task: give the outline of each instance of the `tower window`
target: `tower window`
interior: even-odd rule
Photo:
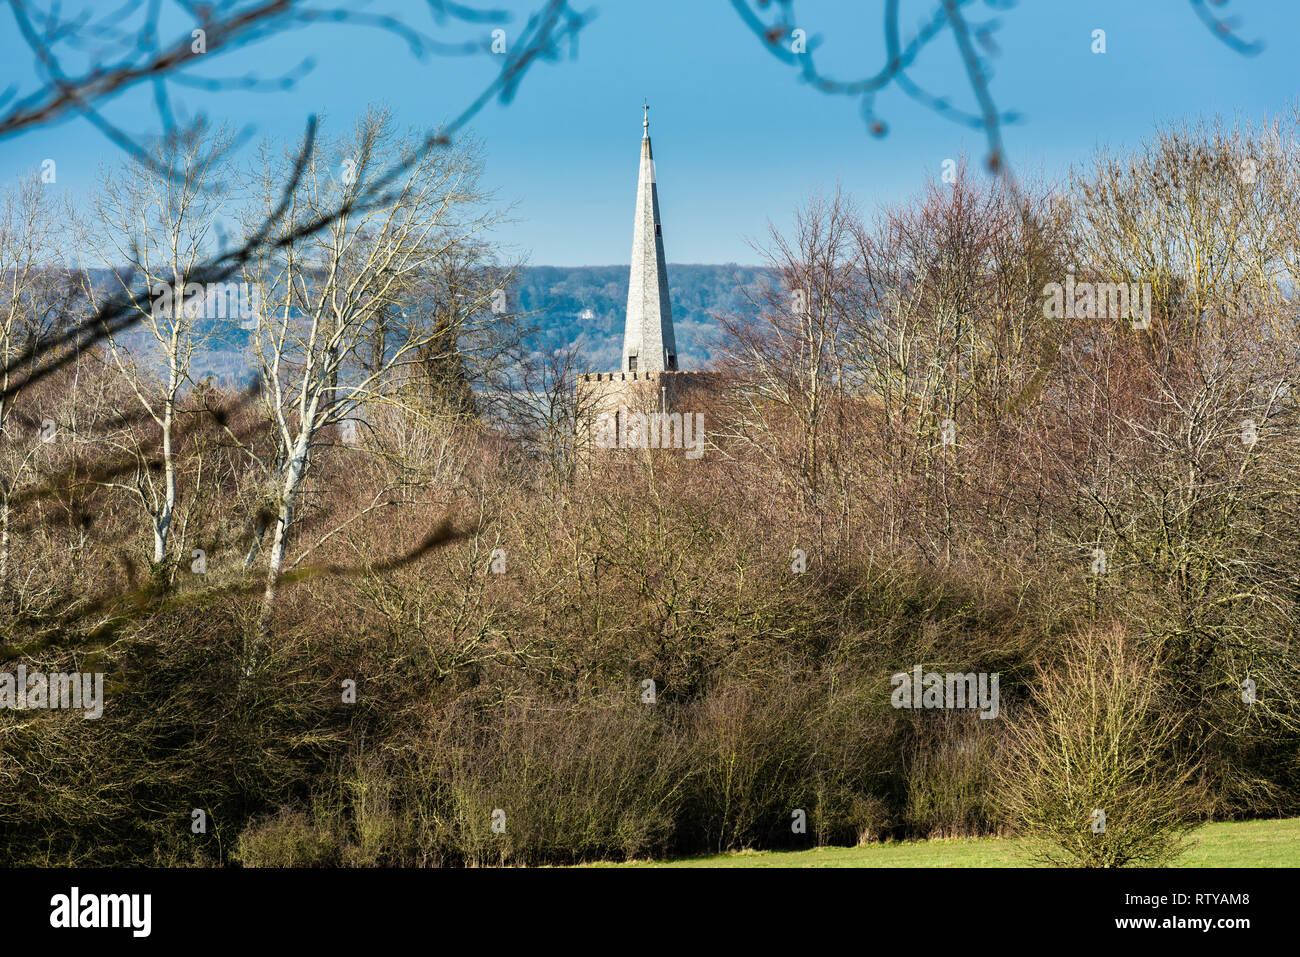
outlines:
[[[631,355],[628,360],[629,364],[628,366],[628,370],[633,372],[637,371],[637,355]]]
[[[661,224],[655,223],[655,235],[661,237],[662,235],[661,228]]]
[[[667,365],[669,370],[677,370],[677,356],[674,354],[669,354],[667,358]]]

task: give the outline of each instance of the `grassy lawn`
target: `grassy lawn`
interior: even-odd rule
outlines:
[[[959,839],[881,844],[850,848],[824,848],[791,852],[745,852],[662,862],[635,862],[626,866],[713,867],[1000,867],[1031,866],[1021,839]],[[1192,834],[1192,847],[1172,866],[1179,867],[1300,867],[1300,818],[1208,824]]]

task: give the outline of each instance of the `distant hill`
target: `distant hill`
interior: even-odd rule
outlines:
[[[526,314],[523,324],[535,330],[528,340],[533,349],[550,351],[574,343],[583,355],[582,368],[592,371],[613,371],[620,367],[629,278],[629,265],[575,267],[537,266],[522,268],[508,294],[510,310]],[[753,311],[743,291],[760,283],[769,274],[761,268],[735,265],[668,264],[670,295],[681,369],[701,368],[712,360],[717,340],[716,314],[746,315]],[[200,322],[200,329],[210,337],[197,355],[192,370],[196,380],[207,378],[230,387],[246,385],[253,367],[248,332],[238,321],[212,320]],[[113,288],[111,273],[95,269],[95,282],[107,291]]]
[[[625,265],[569,267],[537,266],[523,269],[512,292],[511,308],[530,314],[526,322],[538,328],[532,343],[539,349],[552,349],[577,343],[592,371],[613,371],[620,367],[630,268]],[[674,327],[681,369],[697,368],[708,364],[716,347],[717,314],[747,314],[753,311],[742,290],[760,282],[768,273],[758,267],[669,263],[668,271]]]

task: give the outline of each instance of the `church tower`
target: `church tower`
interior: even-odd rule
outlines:
[[[694,458],[702,454],[702,414],[688,411],[707,384],[711,373],[679,370],[657,193],[656,171],[649,134],[648,105],[643,107],[643,129],[621,370],[580,374],[576,384],[579,430],[598,448],[693,448],[687,457]]]
[[[648,126],[648,105],[645,104],[638,185],[634,221],[634,228],[622,363],[623,372],[651,372],[674,371],[678,368],[665,256],[657,192],[656,172]]]

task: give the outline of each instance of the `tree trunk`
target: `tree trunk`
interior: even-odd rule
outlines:
[[[3,500],[0,504],[0,607],[8,613],[12,613],[13,607],[11,600],[9,565],[11,542],[10,517],[10,507],[8,491],[6,486]]]
[[[271,636],[271,625],[275,602],[277,598],[287,543],[288,529],[292,519],[293,502],[305,469],[312,430],[304,427],[300,433],[294,454],[289,463],[281,492],[274,533],[269,556],[262,608],[257,628],[257,633],[249,656],[248,667],[255,667],[265,651]]]

